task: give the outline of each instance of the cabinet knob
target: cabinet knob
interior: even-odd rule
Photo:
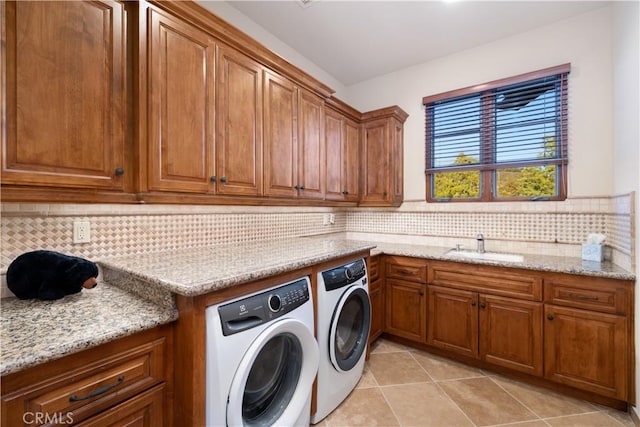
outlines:
[[[547,319],[551,321],[554,320],[554,315],[552,314],[548,314],[547,317]]]
[[[347,191],[343,191],[342,193],[343,195],[347,195],[350,193]]]
[[[388,193],[385,191],[384,193],[383,191],[383,196],[386,197]]]
[[[300,185],[300,190],[305,190],[305,186],[303,184],[301,187]]]
[[[295,185],[294,187],[297,191],[298,189],[299,191],[300,187],[299,185]]]
[[[475,300],[471,300],[471,306],[476,306],[476,301]]]
[[[424,296],[424,291],[422,290],[420,290],[419,293],[420,296]]]
[[[486,307],[486,303],[482,302],[480,304],[480,308],[484,308]]]
[[[223,176],[223,178],[222,176],[220,180],[223,184],[227,183],[227,177]]]
[[[124,173],[124,169],[120,167],[116,168],[114,172],[116,176],[122,176]]]
[[[210,181],[215,183],[217,180],[217,176],[213,175],[215,176],[211,176],[210,179]]]

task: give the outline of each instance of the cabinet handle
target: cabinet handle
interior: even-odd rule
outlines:
[[[577,299],[584,300],[598,301],[600,297],[596,296],[590,296],[581,294],[569,293],[568,292],[568,297]]]
[[[343,195],[347,195],[350,193],[347,191],[343,191],[342,193]]]
[[[116,168],[114,172],[116,176],[122,176],[124,173],[124,169],[120,167]]]
[[[220,183],[226,184],[227,182],[227,177],[223,176],[224,177],[221,177],[220,181],[222,182]]]
[[[482,302],[480,304],[480,308],[484,308],[483,309],[486,307],[486,303]]]
[[[215,176],[211,176],[210,179],[210,181],[215,183],[217,180],[217,176],[213,175]]]
[[[475,300],[471,300],[471,306],[476,306],[476,301]]]
[[[75,402],[84,400],[92,398],[104,393],[114,388],[123,383],[125,377],[124,375],[120,375],[117,380],[117,382],[111,385],[101,387],[97,389],[85,396],[79,397],[75,394],[69,397],[69,402]]]
[[[549,314],[548,316],[547,314],[547,319],[551,321],[554,320],[554,316],[553,314]]]

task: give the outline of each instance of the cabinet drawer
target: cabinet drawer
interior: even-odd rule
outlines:
[[[629,294],[624,281],[614,281],[601,279],[574,277],[567,277],[566,279],[562,278],[555,279],[545,279],[544,288],[545,302],[554,304],[579,308],[601,312],[619,314],[628,314],[629,300]]]
[[[368,270],[369,282],[373,282],[379,278],[380,273],[379,269],[380,263],[379,264],[380,257],[378,254],[377,256],[369,257],[368,260]]]
[[[387,258],[385,273],[385,278],[393,278],[420,283],[426,284],[427,276],[427,263],[425,260],[412,258],[392,256]]]
[[[513,271],[509,269],[480,266],[461,263],[432,263],[429,269],[429,284],[473,291],[501,296],[537,301],[542,301],[542,278]]]
[[[117,352],[101,351],[96,348],[35,367],[30,371],[21,372],[7,378],[9,382],[17,381],[24,382],[24,386],[13,391],[3,390],[3,416],[7,417],[4,421],[13,420],[7,425],[23,425],[23,417],[23,413],[46,414],[71,414],[74,422],[80,422],[151,387],[164,381],[166,339],[160,338],[149,342],[128,347],[119,347]]]

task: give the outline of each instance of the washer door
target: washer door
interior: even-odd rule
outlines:
[[[335,309],[330,326],[329,343],[329,355],[334,368],[341,372],[346,372],[352,369],[358,362],[366,349],[371,320],[371,304],[365,288],[358,286],[352,286],[343,293]]]
[[[276,322],[269,326],[255,339],[246,352],[234,376],[230,389],[227,406],[227,426],[251,426],[280,425],[293,426],[305,409],[311,393],[311,388],[317,371],[319,358],[317,344],[311,332],[305,324],[296,319],[285,319]]]

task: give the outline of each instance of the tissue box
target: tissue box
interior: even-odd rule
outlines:
[[[582,244],[582,260],[601,262],[604,258],[603,253],[603,244]]]

